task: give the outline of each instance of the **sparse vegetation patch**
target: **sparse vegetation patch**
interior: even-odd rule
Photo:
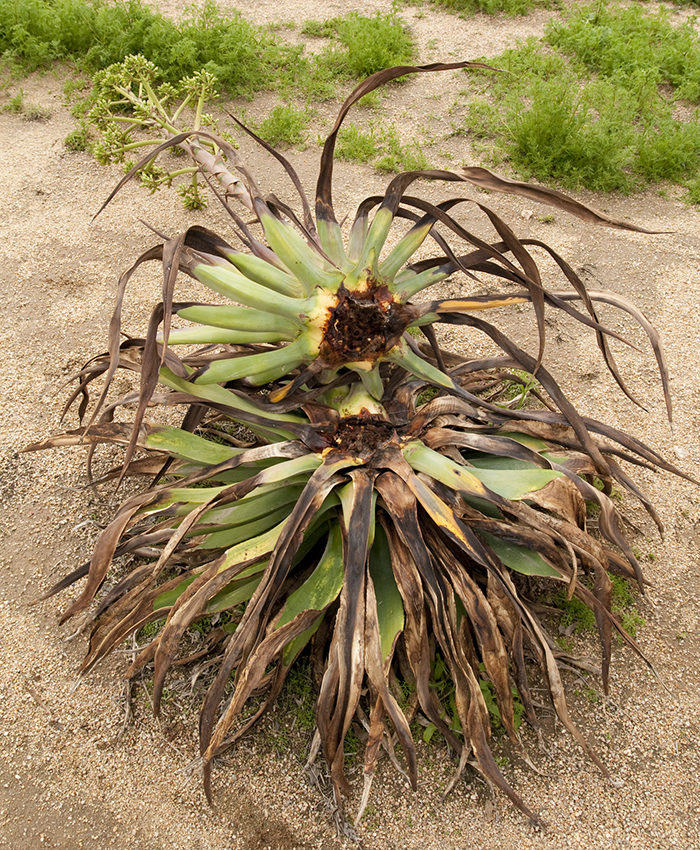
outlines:
[[[273,146],[289,147],[294,146],[302,146],[306,138],[306,132],[309,122],[309,116],[307,111],[296,107],[290,104],[275,106],[259,126],[260,135]]]
[[[462,15],[470,15],[480,12],[489,14],[504,13],[512,16],[528,14],[535,7],[558,7],[560,4],[559,0],[432,0],[434,5]]]
[[[480,90],[473,86],[465,94],[463,129],[476,140],[489,139],[498,157],[505,156],[521,174],[544,180],[555,179],[565,187],[628,192],[660,180],[692,183],[700,171],[700,124],[697,105],[700,95],[700,40],[691,22],[672,26],[667,11],[650,12],[635,4],[625,8],[614,5],[596,4],[575,9],[566,20],[552,22],[543,41],[532,39],[487,61],[506,73],[487,73],[488,81]]]
[[[302,28],[302,33],[309,36],[329,38],[338,44],[321,54],[321,62],[335,67],[337,73],[358,78],[369,75],[384,68],[409,62],[414,54],[413,43],[404,23],[395,12],[385,13],[378,12],[372,16],[364,16],[352,11],[346,16],[329,19],[325,21],[307,21]]]

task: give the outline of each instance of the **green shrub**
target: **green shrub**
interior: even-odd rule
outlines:
[[[534,80],[529,90],[531,105],[523,111],[514,111],[510,126],[512,137],[510,153],[513,163],[520,171],[540,177],[547,175],[566,185],[584,186],[604,191],[631,189],[629,170],[632,163],[634,135],[629,105],[616,100],[610,91],[601,91],[599,85],[576,91],[573,79],[569,75],[555,80]]]
[[[700,204],[700,178],[690,181],[687,185],[688,191],[688,195],[687,199],[689,203],[696,204]]]
[[[323,67],[332,67],[338,75],[344,74],[358,78],[370,75],[384,68],[407,63],[413,58],[414,50],[412,40],[403,22],[395,12],[379,13],[369,17],[352,12],[342,18],[338,17],[323,21],[306,21],[302,28],[302,33],[314,37],[325,37],[337,41],[342,47],[332,45],[320,54],[317,61]]]
[[[16,62],[26,71],[34,70],[58,59],[74,61],[81,68],[92,72],[123,60],[126,55],[141,53],[161,68],[163,80],[174,83],[203,68],[215,74],[222,88],[233,94],[249,96],[255,91],[272,86],[282,69],[292,66],[302,49],[284,46],[269,32],[248,22],[236,10],[223,18],[212,0],[208,0],[199,8],[192,6],[180,22],[176,23],[151,10],[142,0],[126,0],[118,3],[105,0],[25,0],[20,3],[0,0],[0,54]]]
[[[347,63],[350,73],[357,78],[364,77],[391,66],[405,64],[413,58],[413,46],[412,41],[403,23],[395,13],[377,13],[370,18],[352,12],[338,22],[337,29],[337,37],[347,50]]]
[[[575,9],[566,21],[553,21],[548,25],[546,41],[564,53],[574,56],[590,70],[603,76],[624,81],[628,88],[636,76],[652,84],[667,83],[674,87],[676,96],[694,102],[700,101],[700,42],[691,22],[672,27],[666,8],[652,14],[636,4],[625,7],[603,4],[596,4]]]
[[[467,93],[470,99],[465,111],[464,131],[476,139],[491,138],[496,156],[505,153],[519,173],[542,180],[556,179],[562,186],[603,191],[631,191],[658,180],[684,181],[700,172],[700,124],[697,110],[683,121],[675,114],[677,99],[697,99],[700,92],[700,40],[690,25],[672,26],[666,13],[646,13],[638,7],[588,6],[575,10],[567,21],[550,24],[545,41],[532,39],[487,61],[507,73],[487,73],[488,85],[475,100],[476,87]]]
[[[377,141],[373,132],[365,132],[355,125],[350,124],[339,132],[336,148],[336,155],[338,159],[364,163],[372,160],[378,153]]]
[[[305,132],[309,122],[309,117],[306,111],[298,109],[291,105],[278,105],[272,109],[268,116],[260,125],[260,135],[273,146],[298,146],[303,144],[305,140]]]

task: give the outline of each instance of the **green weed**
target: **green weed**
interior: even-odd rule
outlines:
[[[596,628],[595,616],[593,610],[575,596],[567,600],[564,591],[555,596],[553,602],[556,607],[561,608],[563,612],[560,623],[561,627],[568,630],[570,627],[574,631],[590,631]]]
[[[259,127],[260,136],[273,146],[302,146],[306,139],[306,132],[309,122],[309,116],[307,111],[298,109],[291,104],[275,106]]]
[[[612,593],[611,608],[612,612],[618,619],[623,628],[630,636],[635,637],[640,627],[645,624],[645,619],[636,611],[637,596],[630,581],[618,575],[610,574],[612,585]],[[553,598],[553,604],[563,611],[560,624],[563,629],[575,631],[593,631],[596,627],[595,616],[592,610],[575,596],[568,601],[564,592],[560,592]],[[564,650],[570,653],[573,649],[573,643],[566,635],[557,641]]]
[[[581,689],[577,689],[576,692],[584,696],[589,702],[593,704],[597,704],[600,700],[600,696],[598,692],[595,688],[588,686]]]
[[[371,161],[378,154],[378,145],[373,131],[365,132],[353,124],[349,124],[338,133],[336,149],[336,155],[338,159],[365,163]]]
[[[293,666],[287,676],[282,694],[282,702],[292,715],[299,729],[305,732],[312,732],[316,726],[314,692],[312,679],[311,666],[308,660]]]
[[[491,14],[502,12],[511,16],[519,16],[528,14],[535,7],[559,7],[559,0],[432,0],[433,4],[461,15],[470,15],[480,12]]]
[[[306,21],[302,28],[302,33],[309,36],[329,38],[337,42],[340,47],[333,46],[319,56],[320,65],[331,63],[338,75],[346,75],[357,78],[361,78],[391,66],[405,64],[414,56],[413,42],[403,22],[395,12],[384,13],[378,12],[370,18],[351,11],[348,15],[323,21]]]
[[[479,681],[480,688],[491,720],[491,725],[497,727],[503,727],[500,711],[497,704],[495,694],[495,690],[491,682],[486,679],[482,678]],[[524,710],[523,706],[516,688],[512,687],[514,723],[517,732],[521,724]],[[482,672],[484,674],[483,664],[481,664]]]
[[[144,642],[149,640],[159,632],[165,623],[165,617],[153,620],[145,624],[139,631],[136,637],[138,642]]]
[[[565,653],[572,654],[574,651],[574,642],[570,637],[566,636],[561,636],[554,638],[557,644]]]
[[[49,108],[36,104],[26,103],[24,99],[24,93],[21,88],[14,97],[13,97],[3,106],[2,111],[20,115],[25,121],[47,121],[52,114]]]
[[[636,604],[637,598],[629,582],[622,577],[614,574],[610,576],[612,584],[612,604],[619,609],[624,609],[632,607]]]
[[[697,109],[682,121],[674,110],[678,100],[697,102],[700,98],[700,40],[690,23],[673,27],[666,12],[649,13],[637,5],[622,9],[615,4],[578,7],[563,21],[551,22],[543,41],[532,39],[487,61],[507,73],[491,74],[484,90],[477,76],[468,95],[481,94],[466,107],[462,124],[455,123],[455,132],[462,131],[477,139],[491,139],[495,156],[504,155],[523,176],[556,181],[567,187],[629,192],[660,180],[682,181],[696,178],[700,169],[700,122]]]
[[[531,374],[523,370],[513,370],[512,374],[519,380],[506,381],[500,396],[507,404],[508,407],[519,409],[523,408],[533,390],[539,388],[540,384]]]
[[[418,170],[423,170],[428,167],[428,163],[423,153],[416,143],[402,144],[394,123],[383,133],[380,140],[383,154],[379,159],[375,161],[374,166],[379,172],[394,172]]]
[[[613,607],[613,612],[617,614],[624,630],[632,637],[636,637],[640,628],[646,624],[646,620],[634,610],[628,611],[616,611]],[[621,641],[619,635],[615,636]]]
[[[627,631],[630,636],[636,637],[638,631],[646,622],[636,609],[637,595],[633,589],[633,585],[627,580],[617,575],[611,575],[612,587],[612,611],[619,619],[623,628]]]
[[[421,407],[429,401],[436,397],[440,391],[437,387],[427,387],[418,394],[416,401],[416,407]]]
[[[21,88],[13,97],[9,99],[7,103],[2,107],[2,111],[14,114],[20,114],[24,108],[24,94]]]
[[[452,730],[459,733],[462,729],[457,710],[455,694],[455,687],[448,667],[440,653],[436,652],[434,660],[432,664],[430,684],[435,693],[446,711],[445,719]],[[482,663],[480,667],[482,677],[478,681],[489,715],[492,727],[496,729],[503,727],[500,711],[497,703],[493,686],[485,677],[485,669]],[[513,700],[514,724],[516,730],[521,726],[524,709],[517,690],[514,686],[512,690]],[[429,744],[437,728],[433,723],[428,723],[423,732],[423,740]]]
[[[67,134],[64,140],[64,145],[68,150],[75,151],[85,151],[89,149],[90,145],[91,137],[89,129],[85,123],[82,121],[79,127]]]

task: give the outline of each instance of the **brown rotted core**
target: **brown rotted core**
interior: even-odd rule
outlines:
[[[374,361],[394,347],[414,316],[411,308],[404,304],[396,303],[386,285],[370,280],[368,289],[360,293],[350,292],[341,285],[338,294],[338,305],[331,310],[320,349],[320,355],[331,367],[354,361]]]
[[[389,442],[397,435],[394,428],[388,421],[370,415],[346,417],[340,421],[334,431],[326,437],[329,444],[353,456],[366,457]]]

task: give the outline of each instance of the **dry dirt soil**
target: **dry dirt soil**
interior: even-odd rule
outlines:
[[[95,222],[91,218],[118,178],[118,168],[101,167],[85,153],[69,153],[61,142],[75,124],[62,100],[63,73],[52,72],[22,82],[26,100],[50,108],[51,116],[44,124],[0,113],[0,351],[1,422],[0,585],[0,846],[20,850],[38,847],[166,849],[351,847],[348,836],[339,837],[325,791],[309,785],[302,769],[310,736],[289,710],[275,715],[224,759],[215,772],[215,808],[207,807],[198,776],[189,768],[196,751],[196,699],[175,688],[161,720],[150,717],[147,680],[135,686],[132,720],[125,723],[122,677],[127,655],[114,655],[73,691],[86,638],[56,622],[69,594],[32,606],[32,600],[88,557],[100,524],[120,500],[110,488],[87,489],[81,450],[20,454],[27,443],[57,432],[65,391],[56,389],[90,356],[103,350],[118,275],[153,239],[139,218],[171,234],[198,220],[225,234],[228,222],[216,211],[187,215],[172,194],[151,195],[129,186]],[[638,527],[632,541],[642,556],[651,587],[638,604],[640,644],[659,672],[656,679],[636,656],[620,646],[614,651],[610,695],[603,697],[596,677],[566,679],[574,715],[609,766],[611,779],[605,779],[552,720],[542,744],[529,740],[536,773],[514,758],[503,770],[545,822],[537,832],[500,796],[492,796],[475,775],[468,775],[444,802],[441,795],[453,767],[440,744],[420,747],[420,788],[414,794],[385,764],[381,765],[370,806],[357,834],[362,847],[374,850],[485,848],[688,848],[700,846],[700,724],[698,599],[700,530],[700,488],[683,480],[642,470],[636,476],[654,501],[667,529],[663,540],[631,501],[623,506]],[[605,313],[612,326],[629,334],[641,351],[616,347],[620,364],[646,409],[642,411],[623,397],[606,374],[589,332],[550,316],[548,363],[582,411],[630,431],[699,478],[700,211],[685,206],[674,187],[624,198],[580,192],[577,197],[609,214],[660,232],[648,235],[596,228],[557,212],[552,223],[540,221],[547,208],[494,195],[487,200],[523,236],[542,237],[598,286],[632,297],[662,333],[670,373],[675,425],[669,427],[651,353],[642,333],[615,314]],[[495,53],[522,36],[541,33],[549,11],[518,19],[476,17],[465,21],[422,6],[405,9],[422,61]],[[383,104],[403,135],[447,112],[463,79],[456,74],[416,79],[393,91]],[[386,182],[368,167],[340,165],[337,172],[336,209],[344,215]],[[239,3],[257,21],[320,19],[349,9],[347,3]],[[139,273],[126,300],[124,328],[139,335],[160,289],[156,268]],[[242,154],[263,185],[291,198],[278,167],[243,143]],[[293,155],[305,184],[312,188],[320,149],[314,144]],[[524,343],[532,342],[530,315],[502,315],[502,325]],[[453,332],[445,343],[471,353],[489,350],[482,340]],[[468,147],[452,139],[455,162],[472,161]],[[267,97],[246,106],[251,115],[260,114],[275,100]],[[438,144],[428,153],[441,166]],[[389,7],[363,3],[363,12]],[[326,128],[333,110],[317,119]],[[362,768],[353,766],[358,788]]]

